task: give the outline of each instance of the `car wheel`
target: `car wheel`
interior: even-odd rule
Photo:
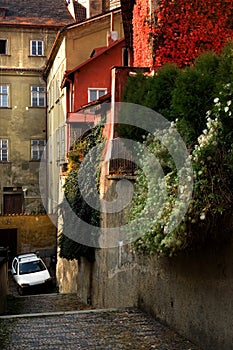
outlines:
[[[24,293],[23,288],[19,286],[18,285],[17,290],[18,294],[22,296]]]

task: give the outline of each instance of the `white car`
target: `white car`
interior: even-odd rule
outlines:
[[[18,294],[22,295],[25,289],[35,286],[48,284],[52,280],[49,272],[44,262],[39,256],[34,253],[26,254],[19,255],[14,258],[12,262],[12,273],[13,277],[17,284]]]

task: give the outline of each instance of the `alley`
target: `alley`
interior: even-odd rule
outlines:
[[[50,349],[56,350],[61,349],[70,349],[74,350],[83,349],[87,350],[96,349],[103,350],[107,349],[111,350],[120,349],[130,350],[143,349],[147,350],[151,349],[168,350],[198,350],[198,348],[186,341],[169,329],[160,324],[141,312],[133,310],[101,311],[69,312],[57,315],[32,317],[21,317],[4,319],[0,319],[0,342],[2,350],[43,349],[45,350]]]
[[[112,310],[94,310],[82,303],[75,294],[65,294],[63,295],[54,293],[45,295],[10,296],[8,314],[0,316],[0,349],[3,350],[43,350],[61,350],[66,349],[79,350],[77,349],[89,350],[93,349],[100,350],[115,350],[119,349],[126,350],[152,349],[165,350],[202,350],[197,347],[171,330],[140,311],[134,309]]]

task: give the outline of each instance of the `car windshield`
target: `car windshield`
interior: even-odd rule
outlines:
[[[19,273],[20,275],[32,273],[39,272],[45,270],[46,270],[46,268],[42,262],[43,261],[38,260],[38,261],[27,262],[21,263],[19,265]]]

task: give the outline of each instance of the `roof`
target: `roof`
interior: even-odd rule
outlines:
[[[34,261],[39,259],[39,258],[35,253],[32,253],[28,254],[24,254],[18,255],[18,258],[19,262],[24,261],[24,262],[29,261],[27,262],[32,261]]]
[[[69,24],[60,29],[60,31],[58,32],[55,40],[49,54],[47,58],[46,64],[43,72],[43,76],[47,78],[50,69],[53,63],[53,61],[57,53],[63,38],[68,30],[74,30],[78,28],[81,30],[87,25],[91,25],[91,24],[99,22],[104,19],[110,17],[113,13],[116,15],[120,15],[121,17],[121,10],[122,9],[118,8],[106,12],[106,13],[101,14],[91,17],[79,22]]]
[[[40,0],[0,0],[0,8],[6,9],[5,13],[0,18],[0,25],[12,25],[49,26],[53,26],[62,27],[75,21],[71,16],[68,10],[66,5],[65,0],[42,1]]]
[[[93,49],[90,58],[80,64],[73,69],[65,72],[64,76],[62,80],[61,87],[62,88],[65,86],[66,80],[70,75],[79,70],[90,63],[103,54],[110,50],[114,47],[123,42],[126,39],[122,38],[121,39],[114,41],[111,45],[103,47]]]

